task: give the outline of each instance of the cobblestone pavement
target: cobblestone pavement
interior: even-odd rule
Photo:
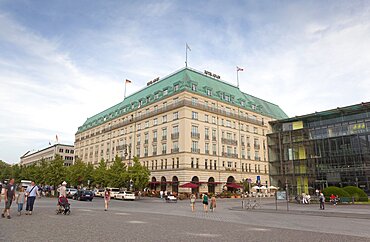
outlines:
[[[118,201],[112,200],[109,211],[103,211],[103,199],[95,198],[93,202],[71,201],[71,216],[54,215],[56,199],[37,199],[34,215],[30,216],[16,216],[14,205],[12,219],[0,219],[0,241],[138,241],[237,241],[305,241],[309,240],[320,241],[370,241],[369,219],[357,218],[315,216],[309,215],[267,212],[266,210],[274,205],[273,200],[266,199],[262,201],[262,212],[239,211],[233,208],[241,207],[241,200],[218,200],[216,212],[203,213],[200,201],[196,205],[196,211],[192,214],[188,200],[175,203],[166,203],[156,198],[146,198],[136,201]],[[327,213],[333,210],[337,213],[350,213],[351,209],[356,210],[358,214],[370,213],[367,206],[338,206],[334,208],[327,206]],[[317,210],[316,206],[303,206],[292,205],[291,210],[304,211]]]

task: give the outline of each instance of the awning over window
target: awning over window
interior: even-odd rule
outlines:
[[[240,185],[235,183],[227,183],[226,186],[230,188],[240,189],[244,187]]]

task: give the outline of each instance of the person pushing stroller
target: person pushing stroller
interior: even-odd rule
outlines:
[[[66,193],[66,187],[67,183],[64,181],[60,187],[58,189],[59,195],[57,209],[57,214],[63,213],[65,215],[69,215],[70,213],[70,205],[67,198]]]

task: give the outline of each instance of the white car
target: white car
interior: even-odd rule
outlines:
[[[118,188],[106,188],[109,189],[110,193],[110,197],[113,198],[115,198],[115,195],[119,193],[120,191],[120,189]],[[104,192],[103,195],[104,197]]]
[[[115,195],[115,199],[128,200],[132,200],[132,201],[136,199],[135,196],[136,195],[132,192],[126,191],[122,192],[119,192],[119,193]]]
[[[71,198],[77,193],[77,189],[71,188],[66,188],[66,194],[68,198]]]
[[[95,190],[94,195],[94,196],[99,197],[104,197],[105,190],[103,189],[97,189],[99,190]]]

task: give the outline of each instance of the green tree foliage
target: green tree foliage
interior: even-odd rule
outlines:
[[[367,202],[368,201],[368,197],[366,193],[361,189],[357,187],[353,186],[347,186],[342,189],[347,192],[348,192],[351,197],[354,197],[355,201],[363,201]]]
[[[126,167],[123,163],[121,158],[117,156],[116,155],[115,160],[111,167],[108,169],[107,174],[108,185],[112,187],[116,187],[118,188],[125,187],[126,183],[127,185],[128,178],[127,174]]]
[[[85,184],[86,186],[88,180],[87,167],[85,163],[82,160],[78,159],[77,159],[74,164],[68,168],[67,175],[67,179],[66,179],[69,185],[73,186],[77,186]]]
[[[94,170],[93,175],[94,183],[99,187],[106,187],[108,182],[107,175],[107,166],[104,160],[105,159],[101,159],[101,160],[98,167]]]
[[[128,174],[129,180],[132,180],[133,182],[133,188],[136,190],[142,190],[148,185],[150,174],[149,170],[144,166],[143,167],[139,161],[138,157],[135,156],[133,160],[134,163],[133,166],[128,168]]]
[[[67,170],[65,166],[64,167],[64,162],[59,155],[56,155],[55,159],[52,161],[50,163],[47,168],[46,173],[46,179],[48,184],[51,185],[57,186],[57,185],[62,183],[66,178]]]

